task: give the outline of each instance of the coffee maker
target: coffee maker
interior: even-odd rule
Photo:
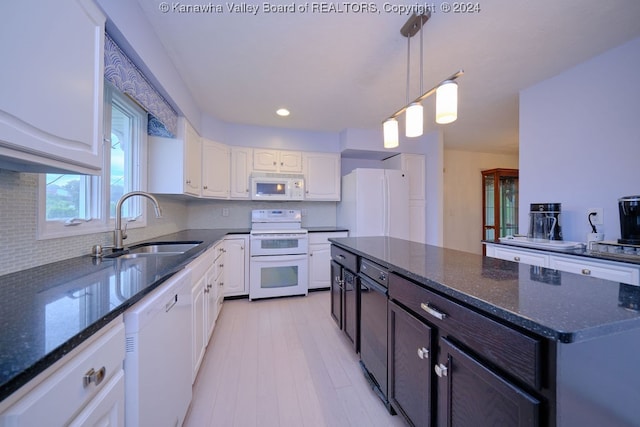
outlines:
[[[558,241],[562,240],[561,221],[560,222],[561,212],[561,203],[532,203],[530,206],[530,222],[529,226],[528,237],[535,240],[553,240]]]
[[[621,233],[621,238],[617,240],[619,244],[640,245],[640,196],[630,196],[618,198]]]

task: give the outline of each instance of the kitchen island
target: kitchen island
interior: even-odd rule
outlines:
[[[512,413],[527,425],[638,425],[640,392],[640,312],[621,307],[623,300],[640,297],[640,288],[594,278],[386,237],[332,238],[334,246],[386,268],[389,272],[388,353],[389,399],[393,408],[409,418],[415,403],[405,401],[407,383],[395,381],[407,366],[413,366],[410,357],[422,357],[431,345],[429,368],[421,384],[430,384],[422,406],[431,408],[425,417],[433,426],[449,422],[454,417],[480,415],[489,403],[483,400],[484,393],[472,394],[479,381],[471,381],[477,374],[504,398],[492,413],[515,404]],[[426,329],[423,347],[399,348],[405,337],[399,335],[414,327]],[[525,398],[516,402],[505,397],[514,395]],[[427,310],[434,311],[440,317],[433,317]],[[476,401],[476,405],[463,403]]]

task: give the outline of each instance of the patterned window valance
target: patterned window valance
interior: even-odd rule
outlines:
[[[176,136],[178,115],[168,103],[148,81],[142,73],[107,34],[105,34],[105,79],[112,84],[119,90],[135,99],[150,115],[148,130],[150,135],[167,136]]]

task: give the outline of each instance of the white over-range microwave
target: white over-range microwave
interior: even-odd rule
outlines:
[[[292,174],[265,173],[261,174],[255,173],[251,175],[251,198],[255,200],[286,201],[304,200],[304,175]]]

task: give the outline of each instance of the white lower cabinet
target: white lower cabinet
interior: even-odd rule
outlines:
[[[509,261],[520,262],[531,265],[542,267],[548,267],[549,263],[549,255],[545,253],[529,250],[513,248],[509,248],[502,246],[486,244],[486,255],[490,257],[501,259]]]
[[[591,260],[570,258],[565,256],[550,255],[550,259],[549,268],[603,279],[627,284],[640,285],[640,267],[625,266],[620,263],[608,263]]]
[[[192,278],[191,299],[192,306],[191,311],[192,359],[192,382],[194,382],[203,359],[210,334],[212,332],[216,314],[211,312],[210,303],[210,295],[216,291],[212,284],[212,280],[215,276],[216,268],[216,259],[220,253],[221,243],[219,243],[192,262],[188,267],[191,271]]]
[[[0,426],[6,427],[57,426],[67,425],[78,426],[123,426],[125,396],[123,362],[125,358],[125,333],[124,324],[121,316],[105,327],[98,337],[77,353],[67,356],[57,363],[50,375],[44,375],[38,384],[16,402],[0,414]]]
[[[548,268],[627,284],[640,286],[640,266],[627,263],[605,260],[599,260],[589,257],[572,255],[532,249],[523,249],[494,244],[485,244],[486,250],[486,256]]]
[[[125,384],[124,371],[120,370],[109,382],[73,421],[69,425],[69,427],[82,427],[86,426],[115,427],[124,425],[125,389]]]
[[[330,266],[331,260],[331,252],[330,254],[331,243],[327,240],[330,238],[348,237],[348,232],[323,232],[319,233],[313,232],[309,234],[309,265],[308,272],[309,274],[308,289],[316,289],[329,288],[331,284],[331,270]]]
[[[224,263],[225,267],[224,290],[224,296],[241,296],[248,295],[249,291],[248,285],[249,271],[249,235],[228,235],[225,239],[225,250]]]

